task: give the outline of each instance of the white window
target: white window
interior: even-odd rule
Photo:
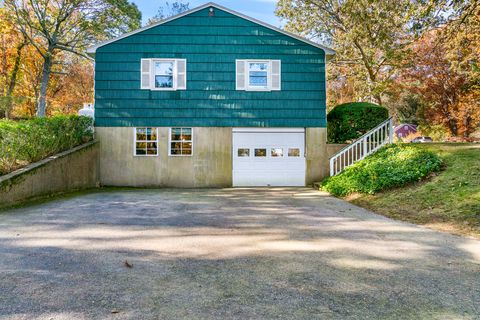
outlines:
[[[192,128],[171,128],[169,136],[169,156],[191,156],[193,148],[193,139]]]
[[[238,148],[237,153],[238,157],[249,157],[250,155],[250,149],[248,148]]]
[[[289,148],[288,151],[288,157],[300,157],[300,148]]]
[[[267,155],[267,149],[265,148],[255,148],[254,151],[254,156],[257,157],[266,157]]]
[[[271,151],[271,157],[283,157],[283,149],[281,148],[272,148]]]
[[[154,68],[153,72],[154,78],[154,89],[166,88],[173,89],[174,85],[174,71],[175,61],[154,61]]]
[[[281,90],[281,60],[236,60],[236,90],[255,91],[268,91]]]
[[[158,137],[157,128],[145,127],[143,128],[134,128],[134,156],[158,156]]]
[[[186,90],[186,59],[141,59],[141,89],[154,90]]]

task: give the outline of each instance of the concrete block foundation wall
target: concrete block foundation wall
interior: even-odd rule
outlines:
[[[57,193],[97,187],[99,183],[99,168],[98,164],[99,154],[99,144],[94,141],[64,152],[29,165],[23,168],[6,175],[0,177],[0,208],[10,206],[29,199],[45,196]]]

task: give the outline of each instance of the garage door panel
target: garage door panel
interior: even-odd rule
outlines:
[[[287,132],[283,132],[282,129],[261,130],[254,132],[249,132],[244,130],[237,133],[234,128],[233,137],[233,186],[305,186],[305,180],[304,134],[303,129],[286,129]]]

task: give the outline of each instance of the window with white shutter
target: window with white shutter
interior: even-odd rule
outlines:
[[[151,87],[151,74],[150,76],[151,70],[151,59],[141,59],[141,89],[150,89]]]
[[[266,91],[281,90],[281,60],[236,60],[236,86],[237,90],[254,91]]]
[[[244,60],[236,60],[236,90],[245,90],[246,78],[245,72],[246,66],[246,61]]]
[[[176,89],[179,90],[185,90],[186,88],[186,81],[187,83],[186,74],[186,60],[184,59],[179,59],[177,60],[176,61]]]
[[[141,89],[154,90],[185,90],[187,78],[186,69],[186,59],[141,59]]]
[[[271,63],[271,90],[281,90],[281,61],[279,60],[272,60]]]

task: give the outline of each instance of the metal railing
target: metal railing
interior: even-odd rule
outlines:
[[[392,118],[389,118],[362,136],[354,142],[341,150],[332,157],[330,159],[330,175],[333,176],[339,174],[346,168],[358,161],[377,151],[380,147],[393,142],[393,127]]]

